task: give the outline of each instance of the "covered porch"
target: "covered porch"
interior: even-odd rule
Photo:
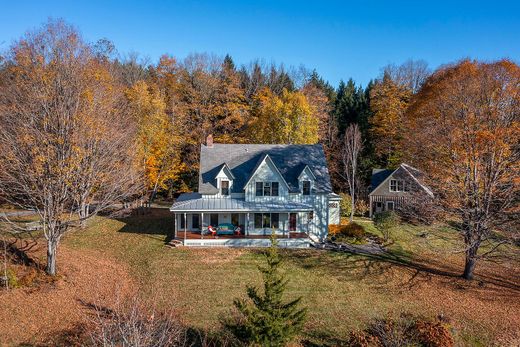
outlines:
[[[256,246],[260,247],[270,243],[270,236],[274,233],[279,240],[279,244],[284,243],[288,247],[295,242],[288,243],[282,240],[309,240],[309,225],[314,213],[310,206],[298,203],[277,201],[273,202],[248,202],[239,199],[223,198],[199,198],[185,201],[177,201],[170,210],[174,213],[175,217],[174,233],[175,239],[182,241],[184,245],[216,245],[252,247]],[[211,235],[208,231],[209,226],[216,230],[216,235]],[[250,240],[264,240],[254,242]]]

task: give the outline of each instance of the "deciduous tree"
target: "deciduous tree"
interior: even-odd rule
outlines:
[[[461,220],[461,231],[465,244],[465,266],[463,277],[467,279],[473,278],[475,266],[478,260],[506,240],[508,235],[518,234],[520,183],[520,67],[511,61],[504,60],[492,63],[484,63],[466,60],[454,65],[444,67],[435,72],[426,82],[409,109],[406,142],[406,147],[410,160],[423,169],[428,179],[428,185],[433,188],[441,200],[445,211]],[[488,251],[479,253],[480,245],[490,243]],[[498,238],[495,233],[502,234]]]
[[[123,96],[107,74],[106,66],[95,59],[88,45],[84,43],[76,30],[62,21],[51,21],[40,30],[29,33],[13,45],[3,66],[0,91],[0,164],[0,194],[10,202],[27,209],[34,209],[38,214],[47,243],[47,273],[55,276],[57,248],[62,236],[70,226],[77,224],[80,205],[93,202],[93,214],[139,191],[139,179],[132,155],[134,142],[131,124],[119,103]]]

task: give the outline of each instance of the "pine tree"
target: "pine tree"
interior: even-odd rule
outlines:
[[[264,290],[261,294],[258,288],[253,286],[247,286],[247,294],[250,300],[236,299],[234,304],[240,316],[237,320],[225,324],[228,329],[241,341],[249,345],[270,346],[283,346],[291,340],[302,329],[306,316],[306,308],[299,308],[302,297],[286,302],[282,300],[288,282],[283,274],[280,274],[279,269],[282,260],[278,252],[276,239],[274,235],[271,239],[272,245],[266,254],[266,266],[259,266],[264,282]]]

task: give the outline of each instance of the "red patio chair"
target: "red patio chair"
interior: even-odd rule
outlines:
[[[208,233],[212,236],[216,236],[217,234],[217,232],[215,228],[213,228],[210,224],[208,227]]]

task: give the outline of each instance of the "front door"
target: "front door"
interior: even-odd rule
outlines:
[[[296,231],[297,217],[297,213],[290,213],[289,220],[289,231]]]

